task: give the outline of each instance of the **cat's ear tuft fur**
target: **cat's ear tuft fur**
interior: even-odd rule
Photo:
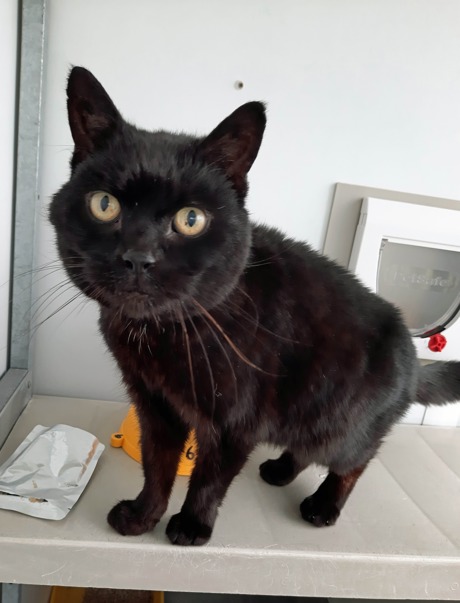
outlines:
[[[71,71],[68,79],[67,92],[67,104],[69,124],[75,145],[74,153],[71,162],[72,170],[79,163],[96,150],[104,147],[108,139],[112,136],[122,119],[118,111],[106,91],[92,73],[82,67],[74,67]]]
[[[230,179],[241,201],[245,197],[247,190],[247,174],[257,156],[261,144],[266,123],[265,106],[262,102],[250,102],[241,106],[219,124],[200,144],[200,150],[206,161],[222,168]]]

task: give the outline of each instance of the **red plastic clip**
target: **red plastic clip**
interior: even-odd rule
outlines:
[[[445,336],[439,333],[434,335],[433,335],[429,338],[428,345],[429,349],[434,352],[441,352],[447,344],[447,340]]]

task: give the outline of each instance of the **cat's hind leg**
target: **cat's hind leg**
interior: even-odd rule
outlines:
[[[345,473],[338,474],[333,471],[329,472],[326,478],[315,493],[307,498],[301,503],[300,508],[301,514],[304,520],[318,527],[334,525],[343,507],[358,479],[366,467],[367,463]]]
[[[307,467],[308,463],[305,459],[301,459],[298,455],[286,449],[278,459],[270,459],[266,461],[259,466],[259,472],[262,479],[270,485],[281,486],[287,485],[293,481],[301,471]]]

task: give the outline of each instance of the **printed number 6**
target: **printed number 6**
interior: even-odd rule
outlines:
[[[193,446],[190,446],[187,451],[186,454],[186,458],[190,460],[192,460],[195,458],[195,454],[193,451]]]

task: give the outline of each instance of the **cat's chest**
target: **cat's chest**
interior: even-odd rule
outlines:
[[[150,392],[161,390],[170,401],[196,409],[198,400],[204,410],[214,408],[217,401],[233,396],[236,380],[233,363],[231,355],[208,334],[180,324],[169,324],[163,328],[159,325],[146,323],[114,325],[101,319],[101,329],[110,350],[116,359],[126,381],[132,384],[140,379]]]
[[[101,321],[103,333],[110,350],[117,360],[125,377],[140,377],[152,389],[160,388],[166,383],[173,383],[175,374],[178,382],[182,381],[181,374],[185,358],[184,341],[177,329],[165,329],[159,326],[148,323],[126,321],[125,325],[118,324],[114,325],[107,324]]]

